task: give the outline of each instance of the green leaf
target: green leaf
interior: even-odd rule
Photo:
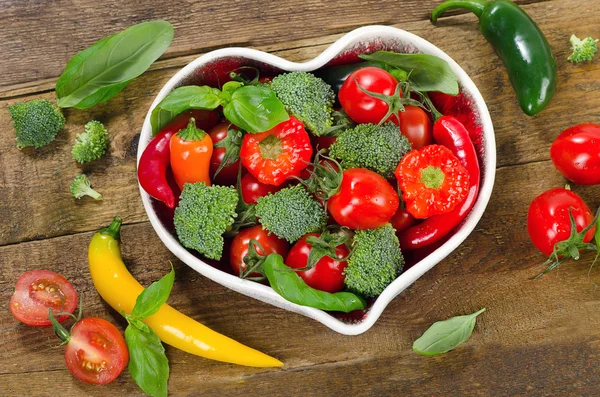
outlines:
[[[132,377],[140,388],[147,394],[157,397],[167,397],[167,387],[169,375],[169,365],[164,348],[159,338],[150,328],[148,333],[129,324],[125,331],[125,337],[129,352],[130,358],[128,368]]]
[[[270,254],[265,261],[263,265],[263,271],[273,289],[280,295],[289,301],[301,305],[329,311],[352,312],[350,311],[365,309],[366,303],[363,298],[355,294],[348,292],[329,293],[309,287],[296,272],[286,265],[280,255],[274,254]]]
[[[175,89],[166,96],[153,110],[151,114],[151,122],[153,134],[155,134],[178,115],[189,109],[195,109],[212,110],[218,107],[221,103],[221,90],[207,86],[184,86]]]
[[[458,82],[456,76],[451,69],[448,63],[440,58],[429,54],[403,54],[385,51],[379,51],[369,55],[364,54],[359,57],[363,59],[382,62],[393,67],[400,68],[409,74],[408,79],[413,89],[422,92],[437,91],[456,96],[459,92]]]
[[[68,63],[56,85],[57,105],[63,108],[73,107],[80,109],[86,109],[108,100],[115,96],[133,80],[147,70],[153,62],[161,56],[171,43],[174,33],[173,28],[168,21],[152,21],[135,25],[119,33],[100,40],[88,48],[75,55]]]
[[[241,129],[251,133],[255,133],[267,131],[280,123],[289,119],[289,117],[282,103],[271,89],[266,86],[244,86],[235,90],[231,96],[231,101],[223,107],[225,118]]]
[[[423,355],[438,355],[452,350],[469,339],[476,323],[476,317],[487,309],[483,308],[479,311],[469,315],[459,316],[443,321],[436,322],[419,338],[413,344],[413,350],[417,353]]]
[[[131,314],[132,317],[141,320],[156,313],[159,309],[167,300],[171,292],[173,286],[175,274],[173,267],[170,272],[161,278],[160,280],[153,283],[147,288],[137,297],[135,306]]]

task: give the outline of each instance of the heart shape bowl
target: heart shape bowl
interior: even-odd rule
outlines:
[[[150,114],[153,108],[172,90],[183,85],[217,85],[226,81],[228,72],[242,66],[252,66],[258,68],[262,74],[272,75],[285,71],[313,71],[327,65],[356,62],[359,54],[385,50],[407,53],[424,53],[434,55],[446,60],[458,78],[460,89],[459,96],[434,95],[432,99],[442,113],[453,115],[463,122],[469,131],[478,153],[482,175],[479,195],[476,203],[467,217],[447,238],[431,247],[405,256],[407,262],[404,272],[375,299],[370,301],[368,309],[357,314],[340,315],[294,304],[284,299],[268,286],[252,281],[241,279],[232,273],[227,263],[217,263],[199,257],[197,253],[188,250],[179,243],[172,226],[172,211],[166,211],[166,207],[153,199],[140,187],[143,204],[151,223],[159,237],[170,251],[186,264],[204,276],[224,286],[248,296],[287,310],[315,319],[333,330],[346,335],[355,335],[363,333],[373,326],[391,300],[458,247],[473,230],[483,214],[492,192],[496,166],[496,151],[493,127],[487,107],[478,89],[462,68],[445,53],[429,42],[411,33],[395,28],[383,26],[366,26],[346,34],[311,61],[300,63],[291,62],[271,54],[248,48],[226,48],[210,52],[198,58],[186,66],[171,78],[158,94],[147,114],[141,133],[138,152],[138,160],[151,138]]]

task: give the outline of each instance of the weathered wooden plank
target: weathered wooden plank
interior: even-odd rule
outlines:
[[[585,255],[581,261],[567,264],[558,271],[536,281],[531,280],[543,259],[528,240],[526,229],[527,205],[534,196],[562,182],[549,161],[498,169],[497,188],[488,210],[475,231],[460,248],[393,301],[376,325],[365,334],[355,337],[343,337],[306,318],[277,309],[230,291],[200,276],[174,259],[161,244],[148,222],[124,227],[122,238],[125,260],[134,275],[145,285],[168,271],[168,260],[174,260],[177,278],[170,303],[210,327],[281,359],[287,364],[283,370],[253,369],[217,363],[193,357],[167,347],[173,370],[171,389],[174,395],[252,395],[262,387],[271,395],[291,395],[310,388],[308,380],[314,377],[314,390],[322,389],[326,395],[337,395],[338,391],[350,391],[352,395],[381,395],[396,389],[403,395],[447,395],[453,387],[470,395],[498,395],[502,389],[510,395],[570,395],[575,390],[597,390],[597,372],[586,368],[597,356],[597,340],[600,333],[600,317],[593,315],[600,302],[600,271],[595,267],[587,277],[592,255]],[[4,306],[0,322],[0,361],[11,363],[0,370],[0,381],[14,396],[30,390],[36,393],[45,377],[63,380],[65,391],[98,396],[124,391],[135,396],[136,388],[126,376],[108,387],[93,388],[70,379],[62,361],[60,349],[51,349],[55,343],[50,329],[36,329],[17,325]],[[81,234],[0,247],[0,300],[7,302],[18,274],[33,268],[47,268],[64,274],[83,296],[85,314],[107,318],[123,327],[124,323],[115,312],[103,303],[93,288],[86,266],[86,248],[92,233]],[[471,341],[454,353],[431,359],[422,358],[410,352],[412,343],[433,321],[473,311],[483,306],[487,308]],[[592,207],[600,206],[600,186],[575,188]],[[546,379],[539,378],[544,373],[553,374]],[[578,384],[572,383],[579,372]]]
[[[83,0],[64,0],[48,2],[33,2],[25,0],[11,0],[0,3],[0,22],[7,28],[0,31],[3,54],[0,64],[0,91],[4,91],[18,84],[26,84],[58,76],[71,56],[103,37],[120,31],[136,23],[158,19],[168,19],[176,28],[176,38],[164,57],[170,58],[182,55],[201,52],[223,46],[257,46],[292,40],[303,39],[347,31],[353,28],[369,24],[387,24],[428,19],[430,12],[440,0],[406,0],[400,3],[390,3],[373,0],[332,1],[314,0],[299,2],[289,1],[236,1],[224,2],[212,0],[199,2],[150,0],[121,2],[117,8],[112,2],[95,2]],[[518,0],[522,4],[540,0]]]
[[[136,140],[146,112],[157,92],[177,70],[169,66],[179,65],[178,60],[164,60],[164,66],[137,79],[118,97],[89,111],[66,110],[67,126],[55,142],[43,149],[18,151],[15,146],[7,106],[18,101],[36,98],[53,99],[53,93],[16,98],[0,102],[0,197],[6,198],[0,202],[0,215],[5,222],[0,231],[0,245],[91,230],[111,219],[115,213],[123,214],[128,222],[138,222],[146,219],[139,197],[135,173]],[[404,27],[436,43],[458,61],[472,77],[486,99],[495,125],[498,148],[498,162],[500,166],[548,159],[550,143],[560,131],[576,123],[600,120],[600,100],[594,99],[593,93],[599,91],[600,69],[597,63],[576,67],[565,61],[568,51],[567,37],[572,30],[570,12],[575,6],[575,0],[559,2],[545,2],[526,6],[527,10],[541,23],[556,51],[561,79],[557,95],[549,108],[534,118],[527,117],[519,110],[508,82],[504,69],[492,50],[478,33],[472,16],[449,17],[436,29],[425,21],[408,23]],[[107,157],[81,168],[70,158],[71,143],[86,121],[95,118],[105,122],[112,136],[111,148]],[[340,35],[321,37],[314,43],[310,39],[262,48],[295,61],[310,59],[319,53]],[[72,179],[80,170],[89,171],[92,182],[106,196],[103,202],[92,203],[87,199],[76,201],[70,197],[68,189]],[[580,34],[591,32],[600,14],[597,6],[592,10],[593,0],[578,2],[580,9],[587,10],[578,20]]]

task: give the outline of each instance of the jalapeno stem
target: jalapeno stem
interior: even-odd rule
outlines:
[[[435,23],[440,16],[447,11],[455,9],[466,9],[472,12],[480,19],[484,9],[489,2],[486,0],[450,0],[440,4],[434,9],[431,16],[431,21]]]

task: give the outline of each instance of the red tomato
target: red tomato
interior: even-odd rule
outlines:
[[[299,120],[292,116],[289,120],[281,123],[266,132],[245,135],[243,141],[240,155],[242,162],[246,169],[262,183],[278,186],[287,180],[295,176],[299,176],[301,171],[306,168],[312,157],[312,148],[308,134]]]
[[[283,185],[277,186],[264,184],[260,182],[251,174],[247,172],[241,179],[241,194],[244,201],[248,204],[256,204],[258,198],[266,196],[270,193],[275,193],[285,186]]]
[[[334,293],[343,290],[345,277],[344,271],[347,266],[347,262],[333,259],[328,256],[323,256],[312,269],[296,273],[311,287],[323,291]],[[296,242],[289,252],[285,261],[286,265],[292,268],[305,268],[308,264],[308,259],[312,246],[306,241],[308,236],[319,236],[319,234],[312,233],[304,236]],[[335,248],[336,255],[340,260],[348,256],[350,252],[344,243]]]
[[[584,123],[569,128],[562,132],[556,139],[551,147],[550,153],[552,161],[557,169],[568,179],[578,184],[589,185],[600,184],[600,125],[589,123]]]
[[[420,149],[433,143],[433,137],[431,120],[426,112],[422,108],[414,106],[405,106],[405,112],[399,112],[400,120],[400,129],[402,134],[408,139],[411,144],[413,149]],[[391,119],[397,124],[395,117]]]
[[[588,206],[585,203],[577,194],[569,190],[562,188],[554,188],[543,193],[534,199],[531,204],[529,209],[527,221],[529,235],[533,243],[544,255],[549,256],[553,252],[555,244],[569,239],[571,232],[569,213],[570,210],[574,217],[578,233],[591,223],[594,217]],[[591,228],[585,235],[584,241],[589,242],[594,236],[595,228]]]
[[[276,253],[284,257],[288,254],[289,246],[285,240],[279,238],[265,230],[259,225],[253,227],[241,230],[232,240],[230,251],[230,264],[236,275],[240,275],[240,273],[246,269],[246,265],[243,260],[248,253],[249,244],[251,240],[255,240],[263,246],[264,252],[257,248],[257,253],[261,255],[267,255]],[[248,277],[258,277],[262,275],[257,273],[251,273]]]
[[[338,192],[329,199],[327,205],[331,215],[339,225],[359,230],[366,229],[375,229],[387,223],[397,211],[399,204],[399,198],[393,187],[380,175],[372,171],[361,168],[352,168],[343,172],[342,182]]]
[[[399,208],[393,216],[390,221],[397,234],[398,234],[407,229],[413,225],[416,224],[416,220],[407,210],[403,208]]]
[[[94,384],[106,384],[116,379],[127,365],[129,358],[128,348],[122,335],[114,325],[104,319],[90,317],[77,322],[71,332],[71,336],[65,351],[65,361],[71,373],[77,378],[87,383]]]
[[[208,110],[191,109],[180,114],[167,124],[161,131],[162,133],[166,130],[174,131],[176,133],[186,128],[189,122],[190,118],[194,117],[197,128],[207,131],[220,121],[219,115],[216,111]]]
[[[336,141],[337,137],[338,136],[313,136],[313,146],[318,150],[325,149],[329,149],[330,146]]]
[[[232,124],[228,122],[221,122],[208,131],[213,143],[213,152],[210,162],[210,175],[213,183],[221,185],[236,185],[239,166],[239,160],[229,166],[223,168],[216,177],[214,175],[222,162],[225,155],[226,149],[224,148],[214,146],[218,142],[226,138],[229,127]]]
[[[378,124],[388,112],[389,108],[388,104],[384,101],[380,99],[372,97],[364,92],[357,86],[357,82],[363,88],[369,91],[389,96],[394,94],[398,82],[389,72],[377,67],[365,67],[352,72],[346,79],[339,91],[339,100],[342,107],[349,117],[357,123],[369,123]]]
[[[46,270],[34,270],[23,273],[17,281],[15,291],[10,301],[10,311],[16,319],[25,324],[32,326],[52,326],[48,318],[50,308],[55,313],[64,312],[73,313],[77,306],[78,302],[78,296],[71,283],[62,276],[53,272]],[[58,321],[64,321],[68,316],[63,314]]]

